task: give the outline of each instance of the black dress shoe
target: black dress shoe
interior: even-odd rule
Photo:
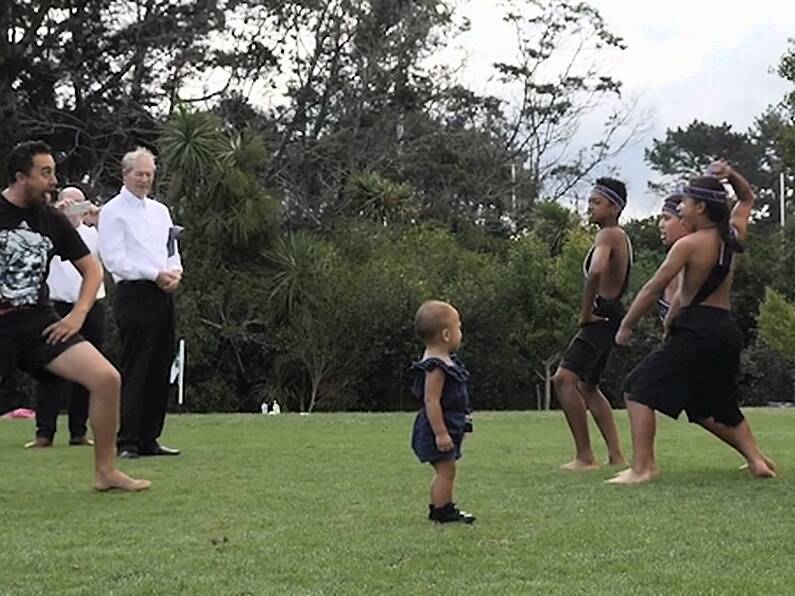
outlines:
[[[180,454],[180,450],[178,449],[171,448],[161,445],[156,445],[153,449],[145,450],[139,450],[139,456],[176,456]]]
[[[44,437],[38,437],[33,441],[29,442],[24,445],[25,449],[32,448],[43,448],[52,447],[53,443],[52,439]]]
[[[124,459],[134,459],[139,457],[139,453],[136,451],[128,449],[121,449],[118,453],[118,457]]]

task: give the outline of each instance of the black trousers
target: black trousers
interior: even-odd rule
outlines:
[[[119,282],[116,290],[114,304],[114,313],[122,345],[121,365],[122,383],[121,408],[121,423],[117,441],[118,450],[147,451],[154,449],[163,429],[169,392],[169,374],[175,351],[175,313],[173,297],[159,289],[155,283],[147,281]]]
[[[38,382],[36,388],[36,436],[52,440],[57,430],[57,417],[64,404],[68,403],[68,417],[70,437],[74,439],[84,437],[87,431],[86,425],[89,409],[89,393],[82,385],[66,381],[53,375],[46,379]],[[89,312],[79,333],[101,352],[105,334],[105,311],[103,301],[97,301]],[[64,302],[54,301],[52,305],[59,316],[64,317],[72,310],[73,304]]]

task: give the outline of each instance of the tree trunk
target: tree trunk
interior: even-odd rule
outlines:
[[[313,376],[311,385],[312,385],[309,405],[308,410],[309,413],[312,413],[317,402],[317,397],[319,390],[319,386],[321,381],[322,373],[317,375]]]
[[[544,410],[549,410],[551,405],[552,391],[552,367],[559,358],[559,354],[557,353],[544,361],[545,379]]]

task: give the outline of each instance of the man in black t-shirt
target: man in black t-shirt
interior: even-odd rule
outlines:
[[[90,393],[90,419],[95,441],[95,488],[102,491],[116,488],[132,492],[150,487],[149,481],[132,479],[115,468],[115,440],[118,424],[120,374],[90,343],[83,340],[78,332],[94,302],[102,276],[102,268],[65,216],[46,204],[46,194],[55,190],[55,163],[48,145],[35,141],[18,144],[11,152],[8,167],[9,184],[0,197],[0,377],[18,366],[38,379],[53,374],[86,387]],[[49,300],[46,279],[53,254],[72,262],[83,277],[80,295],[71,312],[62,319],[55,312]]]

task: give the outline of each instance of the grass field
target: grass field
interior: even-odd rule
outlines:
[[[748,416],[764,450],[778,462],[781,476],[774,481],[755,481],[737,469],[741,458],[693,425],[661,419],[657,449],[663,477],[650,485],[629,488],[605,485],[610,469],[576,475],[556,470],[571,454],[570,440],[561,413],[479,413],[459,469],[457,501],[479,517],[474,526],[435,526],[425,519],[431,469],[417,463],[408,446],[412,414],[342,414],[270,417],[249,415],[170,416],[163,443],[183,448],[183,456],[125,461],[122,469],[155,481],[151,491],[139,495],[92,493],[90,451],[66,446],[65,419],[54,449],[31,451],[20,448],[32,435],[31,421],[0,421],[0,594],[215,594],[795,594],[795,453],[795,410],[749,410]],[[626,418],[621,411],[618,422],[625,444],[629,442]]]

